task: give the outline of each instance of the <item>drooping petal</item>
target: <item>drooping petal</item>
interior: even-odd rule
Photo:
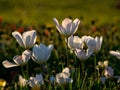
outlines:
[[[23,63],[24,61],[26,64],[31,57],[31,51],[29,50],[25,50],[22,54]]]
[[[10,62],[7,60],[3,61],[2,63],[5,68],[9,68],[19,66],[17,64]]]
[[[18,65],[24,65],[25,63],[23,60],[21,55],[17,55],[13,57],[13,61]]]
[[[21,47],[25,47],[25,44],[23,40],[22,36],[19,32],[15,31],[13,32],[12,33],[13,37],[14,37]]]

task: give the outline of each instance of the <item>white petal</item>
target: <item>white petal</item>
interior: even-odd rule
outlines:
[[[52,45],[50,45],[47,47],[50,52],[53,50],[54,46],[55,45],[50,44]]]
[[[9,68],[19,66],[17,64],[10,62],[7,60],[3,61],[2,63],[5,68]]]
[[[65,18],[62,22],[62,26],[66,29],[68,24],[72,23],[72,20],[68,18]]]
[[[31,56],[31,51],[29,50],[25,50],[22,54],[22,56],[23,62],[27,63]]]
[[[86,44],[88,48],[88,49],[95,50],[96,48],[96,43],[94,39],[88,39],[86,43]]]
[[[12,34],[13,36],[19,44],[20,46],[25,47],[23,39],[20,33],[16,31],[12,32]]]
[[[33,54],[32,52],[33,59],[34,61],[40,64],[41,63],[46,62],[44,60],[46,56],[45,55],[46,51],[45,53],[43,46],[44,47],[41,43],[38,47],[38,45],[35,45],[33,48]]]
[[[24,65],[25,64],[23,60],[21,55],[17,55],[13,57],[13,61],[18,65]]]
[[[19,77],[20,86],[24,86],[23,87],[27,85],[28,84],[28,80],[24,79],[20,74]]]
[[[71,33],[73,34],[77,31],[79,23],[80,23],[80,20],[76,18],[73,22],[72,27],[72,29]]]
[[[32,31],[28,31],[23,33],[23,38],[27,49],[28,46],[28,48],[32,47],[35,41],[33,40],[36,39],[36,31],[34,30],[30,30]]]
[[[118,51],[109,51],[110,54],[117,57],[120,57],[120,52]]]
[[[83,43],[81,39],[77,36],[74,36],[73,43],[75,48],[81,48],[82,43]]]
[[[69,78],[70,76],[70,69],[67,67],[63,69],[62,73],[68,74],[67,75]]]
[[[57,19],[55,18],[53,18],[53,20],[56,25],[57,30],[62,34],[63,34],[62,28],[59,23]]]

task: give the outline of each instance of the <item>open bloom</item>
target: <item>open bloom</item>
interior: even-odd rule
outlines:
[[[74,81],[70,78],[70,72],[69,68],[64,68],[62,72],[57,74],[56,75],[56,81],[58,84],[71,83]]]
[[[35,46],[34,44],[32,56],[33,60],[34,61],[39,64],[45,63],[49,58],[51,54],[52,48],[53,50],[53,45],[49,45],[47,48],[45,45],[41,44],[39,46],[36,44]]]
[[[76,18],[72,23],[72,20],[68,18],[66,18],[62,21],[62,25],[61,26],[56,18],[53,18],[53,20],[56,25],[56,27],[60,33],[61,34],[68,36],[73,35],[76,31],[80,22],[80,20]]]
[[[21,47],[27,48],[31,48],[34,44],[36,41],[37,36],[36,35],[36,31],[35,30],[31,30],[31,31],[24,32],[22,35],[17,31],[12,32],[13,37],[15,38]]]
[[[93,53],[93,51],[89,49],[85,50],[81,49],[77,49],[76,47],[75,51],[75,55],[81,60],[87,60]]]
[[[32,87],[38,87],[43,84],[44,84],[43,78],[42,74],[36,74],[36,76],[34,77],[30,77],[29,82],[29,86]]]
[[[8,60],[3,61],[2,63],[5,68],[11,68],[12,67],[25,65],[27,63],[31,56],[31,51],[30,50],[26,50],[21,54],[23,55],[17,55],[13,57],[13,61],[16,63],[9,62]]]
[[[70,36],[68,39],[68,47],[72,50],[74,50],[76,48],[81,48],[81,47],[83,43],[81,39],[77,36]]]
[[[110,51],[109,53],[114,56],[118,58],[119,60],[120,58],[120,53],[117,49],[117,51]]]
[[[83,36],[82,38],[83,42],[84,40],[86,44],[89,49],[93,50],[94,53],[98,53],[98,52],[101,48],[102,42],[103,40],[102,35],[100,38],[96,36],[95,38],[88,36]]]

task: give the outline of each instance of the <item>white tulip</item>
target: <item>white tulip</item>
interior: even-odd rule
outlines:
[[[34,44],[32,56],[33,60],[34,61],[39,64],[45,63],[49,58],[51,54],[52,48],[53,50],[53,45],[49,45],[47,48],[45,45],[41,44],[39,46],[36,44],[35,46]]]
[[[62,25],[61,26],[56,18],[53,18],[53,20],[56,25],[57,30],[62,34],[68,36],[73,35],[77,30],[78,26],[80,22],[80,20],[76,18],[72,23],[72,20],[68,18],[66,18],[62,21]]]
[[[94,53],[98,53],[98,52],[101,48],[102,42],[103,40],[102,35],[100,38],[96,36],[95,38],[94,38],[90,36],[84,36],[80,39],[82,39],[82,41],[84,41],[88,48],[94,51]]]
[[[71,83],[74,81],[70,78],[70,72],[69,68],[64,68],[62,72],[57,74],[56,75],[56,81],[58,84]]]
[[[75,49],[75,55],[81,60],[87,60],[93,53],[93,51],[89,49],[85,50],[81,49]]]
[[[120,53],[117,49],[116,51],[109,51],[110,54],[118,58],[119,60],[120,58]]]
[[[74,50],[76,48],[81,48],[81,47],[83,43],[81,39],[77,36],[70,36],[68,39],[68,47],[72,50]]]
[[[21,54],[23,55],[17,55],[13,57],[13,61],[16,63],[9,62],[8,60],[3,61],[2,63],[5,68],[9,68],[19,66],[25,65],[27,63],[31,56],[31,51],[30,50],[26,50]]]
[[[34,77],[30,77],[29,82],[29,86],[32,87],[40,86],[40,85],[44,84],[43,78],[42,74],[36,74],[36,76]]]
[[[35,44],[37,36],[36,35],[36,31],[35,30],[31,30],[31,31],[24,32],[22,35],[17,31],[12,32],[13,37],[16,39],[20,46],[26,48],[30,48]]]

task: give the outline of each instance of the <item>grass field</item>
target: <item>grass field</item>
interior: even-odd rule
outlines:
[[[5,20],[11,22],[17,22],[20,20],[22,20],[24,24],[35,24],[48,23],[52,24],[54,22],[52,21],[53,17],[55,17],[59,19],[63,19],[66,17],[78,18],[81,19],[82,23],[85,24],[90,24],[91,20],[97,20],[97,23],[98,25],[104,23],[119,23],[120,21],[120,9],[116,7],[119,7],[119,1],[117,0],[98,0],[100,1],[92,0],[86,0],[88,1],[80,0],[63,0],[59,1],[55,0],[35,0],[18,0],[16,3],[16,0],[1,0],[0,3],[0,14],[3,18]]]

